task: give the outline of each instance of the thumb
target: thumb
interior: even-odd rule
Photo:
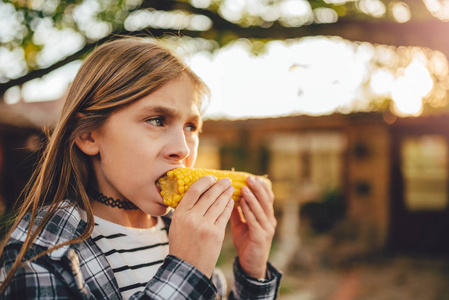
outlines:
[[[231,216],[231,224],[238,225],[242,225],[240,224],[246,223],[246,219],[244,217],[242,210],[240,206],[238,206],[234,208]]]

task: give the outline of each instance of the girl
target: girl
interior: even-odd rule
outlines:
[[[8,299],[209,299],[225,297],[226,287],[223,277],[214,269],[222,246],[227,222],[231,219],[232,236],[237,255],[234,264],[235,281],[229,295],[230,299],[274,299],[277,295],[281,274],[267,262],[276,223],[273,210],[273,193],[266,184],[254,178],[247,179],[249,187],[242,190],[241,208],[248,222],[243,222],[231,199],[233,188],[229,179],[216,180],[213,176],[205,176],[193,184],[175,211],[171,212],[163,202],[155,182],[168,170],[179,167],[191,167],[195,162],[202,122],[200,112],[202,101],[208,90],[204,83],[178,58],[166,48],[148,40],[126,38],[102,45],[85,60],[71,86],[59,120],[52,134],[39,166],[28,186],[14,225],[1,250],[0,295]]]

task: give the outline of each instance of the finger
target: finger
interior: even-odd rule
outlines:
[[[274,201],[275,196],[273,192],[272,187],[271,181],[267,178],[266,177],[264,181],[261,177],[256,177],[256,180],[260,182],[267,193],[272,201]]]
[[[204,216],[205,216],[205,218],[213,223],[217,222],[216,221],[223,212],[228,204],[229,200],[232,200],[232,195],[235,190],[235,188],[231,185],[217,198],[215,202],[213,202],[206,212]]]
[[[209,209],[222,195],[224,193],[232,186],[232,181],[228,178],[223,178],[214,184],[206,191],[201,195],[194,208],[199,213],[205,215]],[[228,197],[226,200],[230,198]]]
[[[246,198],[242,199],[241,200],[241,206],[244,217],[246,221],[246,222],[250,228],[262,227],[262,225],[258,221],[255,215],[248,205]]]
[[[242,194],[246,204],[254,215],[258,222],[264,227],[267,225],[268,221],[266,214],[259,202],[249,188],[248,188],[244,186],[242,189]],[[246,213],[245,216],[246,218]]]
[[[263,182],[259,177],[255,178],[250,176],[247,180],[248,185],[263,209],[265,214],[268,216],[274,216],[273,198],[273,194],[267,183]]]
[[[183,198],[179,203],[176,210],[179,211],[186,211],[192,209],[203,193],[207,191],[218,179],[214,176],[204,176],[192,184],[189,189],[186,193]]]
[[[234,207],[232,212],[231,219],[231,229],[233,232],[239,228],[243,229],[246,228],[247,228],[246,220],[244,217],[241,205],[239,204],[239,205]]]
[[[227,203],[225,208],[221,215],[218,217],[215,223],[218,226],[225,227],[230,218],[233,211],[234,203],[234,202],[231,197]]]
[[[248,185],[253,192],[256,196],[256,198],[261,199],[271,200],[269,190],[266,183],[265,183],[258,177],[248,176],[247,181]]]
[[[243,214],[241,204],[233,209],[233,212],[231,217],[231,221],[238,225],[247,223],[246,222],[246,220]]]

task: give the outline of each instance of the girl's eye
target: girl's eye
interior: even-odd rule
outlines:
[[[186,125],[186,127],[187,131],[192,132],[196,132],[198,131],[198,127],[194,124],[190,123]]]
[[[146,120],[146,122],[152,125],[156,126],[160,127],[158,126],[162,126],[164,125],[164,121],[163,118],[159,117],[155,117],[157,118],[151,118]]]

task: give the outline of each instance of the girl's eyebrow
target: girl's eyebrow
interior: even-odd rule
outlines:
[[[138,109],[138,115],[140,116],[144,116],[156,114],[164,116],[170,118],[174,118],[178,116],[179,116],[179,112],[176,111],[176,109],[170,107],[158,105],[147,105],[149,106],[144,106]]]
[[[171,117],[175,117],[179,115],[179,113],[174,109],[169,107],[161,106],[149,106],[144,108],[144,110],[148,112],[156,113]]]
[[[175,109],[170,107],[162,106],[158,106],[160,105],[156,106],[147,106],[142,108],[141,111],[145,113],[155,113],[163,115],[170,118],[175,118],[179,116],[181,114]],[[200,115],[199,114],[196,114],[192,115],[190,119],[196,122],[200,123],[202,119]]]

